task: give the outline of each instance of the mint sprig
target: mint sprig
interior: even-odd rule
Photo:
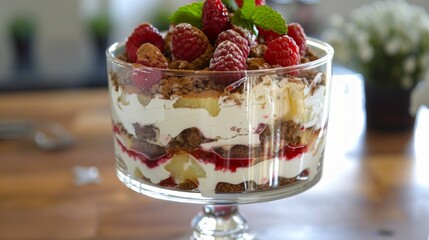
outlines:
[[[227,9],[231,11],[231,12],[236,10],[238,7],[235,1],[236,0],[222,0],[222,2],[227,8]]]
[[[286,34],[287,32],[286,22],[283,18],[280,13],[279,13],[269,6],[264,5],[262,6],[257,6],[254,11],[252,19],[254,24],[266,30],[272,30],[280,34]]]
[[[256,33],[255,25],[266,30],[271,30],[280,34],[286,34],[287,32],[286,22],[280,14],[268,5],[255,6],[255,0],[243,0],[243,4],[242,8],[238,8],[233,0],[222,0],[223,4],[227,5],[231,9],[235,9],[231,22],[235,25],[243,27],[250,30],[255,33]],[[172,24],[188,23],[196,27],[201,29],[202,25],[202,11],[204,3],[203,1],[199,1],[181,7],[168,18]]]
[[[252,16],[255,10],[256,6],[255,1],[253,0],[244,0],[243,3],[241,10],[242,14],[242,17],[247,20],[252,20]]]
[[[255,6],[255,0],[244,0],[243,5],[241,9],[237,9],[234,13],[234,17],[232,19],[232,23],[234,24],[248,29],[254,31],[254,25],[262,28],[266,30],[271,30],[279,34],[286,34],[287,32],[286,22],[280,13],[279,13],[269,6],[265,5]]]
[[[247,29],[251,30],[254,34],[257,34],[256,29],[255,31],[254,25],[251,19],[245,19],[242,15],[242,9],[237,9],[234,13],[234,15],[231,20],[232,24],[237,25],[235,26],[240,26]]]
[[[188,23],[195,27],[200,28],[202,27],[202,11],[204,2],[195,2],[181,7],[171,15],[169,19],[172,24]]]

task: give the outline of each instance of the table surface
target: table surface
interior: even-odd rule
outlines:
[[[78,140],[72,147],[60,151],[50,152],[40,150],[31,141],[13,140],[0,140],[0,239],[187,239],[190,233],[190,221],[202,206],[151,199],[129,190],[120,183],[115,174],[108,93],[106,89],[13,93],[0,94],[0,120],[20,119],[47,120],[60,123]],[[334,75],[332,102],[323,178],[315,187],[297,196],[277,201],[240,206],[241,212],[248,220],[252,230],[262,239],[413,239],[428,239],[429,232],[429,110],[423,107],[417,115],[414,129],[391,133],[366,130],[362,101],[362,83],[356,75]],[[77,186],[73,170],[78,166],[87,167],[96,166],[101,176],[101,182]]]

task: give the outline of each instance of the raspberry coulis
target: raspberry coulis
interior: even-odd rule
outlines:
[[[228,171],[235,172],[238,168],[251,166],[256,159],[250,158],[225,158],[212,151],[205,151],[200,149],[196,149],[188,153],[196,159],[205,163],[210,163],[215,165],[215,170],[222,171]],[[154,160],[148,158],[142,153],[129,149],[117,138],[116,139],[117,143],[120,145],[122,152],[126,153],[129,157],[138,160],[144,164],[149,168],[154,168],[167,161],[173,158],[171,154],[163,156]],[[278,158],[286,158],[287,160],[291,160],[296,157],[302,154],[307,150],[306,146],[299,146],[293,147],[285,146],[277,155]]]

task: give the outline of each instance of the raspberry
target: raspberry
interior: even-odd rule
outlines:
[[[137,61],[138,63],[148,67],[159,68],[168,68],[168,63],[167,59],[163,56],[162,52],[157,47],[150,43],[144,43],[138,48],[137,53]],[[139,68],[134,68],[132,76],[133,85],[140,91],[148,90],[155,84],[161,80],[161,72],[154,70]]]
[[[303,29],[300,24],[296,23],[292,23],[288,24],[288,33],[287,35],[294,39],[299,48],[299,52],[301,55],[305,54],[306,48],[307,48],[306,41],[306,35]]]
[[[161,52],[157,47],[150,43],[144,43],[138,48],[137,53],[137,62],[145,66],[157,68],[167,68],[168,66],[168,62]]]
[[[138,92],[143,92],[148,90],[162,79],[162,75],[160,71],[156,70],[147,69],[143,68],[138,68],[138,67],[133,69],[132,77],[133,85],[137,88]]]
[[[195,66],[195,70],[207,68],[209,65],[214,52],[214,48],[209,44],[205,52],[196,59],[189,63]]]
[[[176,26],[173,30],[171,38],[172,52],[173,56],[173,60],[183,60],[191,62],[201,56],[205,52],[207,48],[210,44],[207,38],[204,33],[200,30],[187,23],[181,23]]]
[[[237,32],[231,29],[224,31],[218,35],[215,46],[217,46],[221,43],[227,40],[228,40],[234,43],[239,47],[242,52],[244,57],[247,58],[249,54],[250,50],[250,48],[248,44],[248,41],[244,38]]]
[[[275,39],[268,44],[264,57],[266,62],[271,65],[279,65],[284,67],[296,65],[299,63],[300,59],[299,49],[296,43],[291,37],[287,36],[282,36]]]
[[[232,29],[237,32],[244,38],[248,41],[249,47],[256,45],[256,35],[252,33],[252,32],[247,29],[236,25],[232,25],[231,28]]]
[[[221,32],[229,29],[230,25],[230,21],[228,11],[226,7],[223,4],[221,0],[206,0],[203,5],[202,22],[202,30],[206,35],[212,44]]]
[[[158,49],[163,50],[164,48],[164,41],[161,35],[157,29],[148,23],[143,23],[134,29],[133,33],[129,36],[126,42],[126,51],[130,62],[137,62],[137,55],[136,53],[138,48],[144,43],[151,43],[157,47]]]
[[[157,47],[150,43],[144,43],[138,48],[137,53],[137,62],[143,65],[148,67],[159,68],[168,68],[168,62],[161,52]],[[148,90],[155,84],[161,80],[162,76],[160,71],[141,68],[133,68],[132,80],[135,87],[140,91]]]
[[[215,50],[213,57],[210,62],[209,70],[220,71],[239,71],[247,69],[246,58],[242,54],[241,49],[234,43],[228,40],[227,40],[220,43]]]
[[[256,0],[255,2],[256,6],[265,5],[265,0]],[[239,8],[241,8],[243,4],[243,0],[235,0],[236,3]]]
[[[267,44],[273,40],[281,36],[283,36],[282,35],[275,32],[271,30],[266,30],[259,27],[258,28],[258,42],[263,44]]]

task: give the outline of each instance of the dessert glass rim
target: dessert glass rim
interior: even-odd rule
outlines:
[[[122,67],[131,68],[136,70],[147,71],[156,71],[161,72],[167,75],[183,76],[183,77],[192,75],[193,76],[211,76],[228,75],[240,73],[244,73],[247,75],[261,75],[292,72],[299,70],[304,70],[317,67],[327,63],[332,59],[334,54],[334,50],[332,46],[325,42],[321,40],[309,37],[307,37],[307,45],[310,47],[315,47],[316,49],[323,50],[324,54],[315,60],[304,63],[298,64],[293,66],[264,69],[252,70],[230,71],[189,70],[175,69],[167,69],[148,67],[137,63],[133,63],[127,62],[118,58],[115,53],[119,49],[125,48],[125,42],[116,42],[111,45],[107,48],[106,53],[107,60],[111,61],[116,64]]]

